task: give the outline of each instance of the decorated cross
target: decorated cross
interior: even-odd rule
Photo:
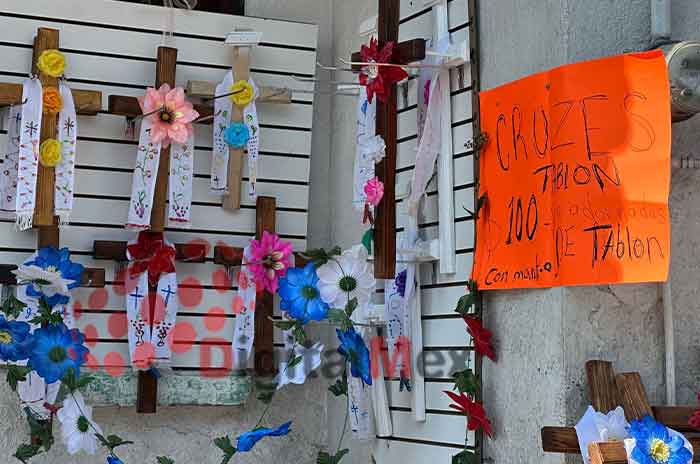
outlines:
[[[385,185],[383,201],[378,205],[374,226],[375,258],[374,270],[376,279],[394,279],[396,269],[396,198],[395,194],[397,139],[397,108],[396,83],[388,88],[386,101],[377,101],[376,133],[384,139],[386,147],[386,157],[377,166],[377,176]],[[400,17],[400,0],[378,0],[378,37],[380,50],[387,42],[398,42]],[[416,39],[400,43],[394,47],[391,63],[402,64],[423,60],[425,56],[425,39]],[[361,54],[357,52],[352,55],[352,62],[362,62]]]

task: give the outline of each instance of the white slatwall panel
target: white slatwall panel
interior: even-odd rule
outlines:
[[[60,29],[60,45],[67,58],[67,75],[73,88],[102,90],[105,110],[109,94],[140,96],[154,82],[156,47],[161,44],[166,9],[106,0],[3,0],[0,4],[0,82],[20,82],[31,68],[32,42],[38,26]],[[76,177],[76,200],[71,225],[61,230],[61,245],[71,248],[76,260],[90,267],[105,267],[108,284],[104,289],[76,289],[75,298],[81,313],[78,323],[91,339],[91,352],[99,364],[104,366],[107,353],[117,353],[128,360],[125,325],[125,300],[116,263],[92,260],[93,240],[130,240],[134,234],[124,229],[137,142],[124,137],[124,118],[103,113],[95,117],[80,117]],[[177,263],[182,303],[177,322],[188,323],[195,329],[195,337],[183,333],[175,337],[181,352],[173,355],[174,368],[199,368],[202,354],[210,350],[213,368],[223,365],[223,354],[232,337],[234,318],[232,308],[235,286],[226,279],[224,269],[212,263],[213,247],[218,244],[245,246],[255,232],[255,203],[244,195],[242,209],[234,214],[222,210],[220,199],[208,193],[211,152],[211,126],[196,125],[195,173],[191,230],[167,229],[167,237],[175,243],[202,242],[208,243],[208,261],[203,264]],[[252,75],[258,84],[313,90],[313,84],[294,81],[290,75],[311,76],[315,74],[317,27],[313,25],[179,10],[175,14],[174,47],[178,48],[177,84],[184,86],[188,80],[220,80],[230,65],[231,49],[223,43],[225,34],[236,28],[245,27],[263,32],[263,42],[251,52]],[[277,232],[301,251],[306,245],[313,95],[296,93],[292,105],[258,105],[261,126],[261,154],[258,189],[261,195],[277,197]],[[21,263],[36,247],[36,232],[16,233],[11,222],[0,222],[0,263]],[[218,307],[225,311],[223,316],[207,314]],[[0,132],[0,146],[4,146],[7,136],[5,131]]]
[[[416,423],[411,412],[411,393],[400,391],[398,379],[386,380],[394,427],[393,438],[377,440],[374,456],[379,464],[399,462],[447,462],[463,448],[466,429],[465,418],[449,408],[450,400],[443,392],[453,387],[450,377],[452,372],[474,366],[474,356],[464,322],[453,313],[456,302],[464,293],[466,282],[471,271],[474,242],[474,224],[469,210],[474,210],[474,179],[472,154],[463,147],[472,136],[471,76],[467,64],[462,85],[457,70],[451,71],[454,178],[455,220],[457,248],[457,273],[449,275],[439,275],[438,265],[423,265],[421,282],[425,359],[427,422]],[[413,172],[417,143],[416,111],[417,79],[410,79],[406,98],[400,87],[398,93],[399,105],[397,173],[397,186],[404,186],[410,182]],[[422,0],[401,0],[400,40],[432,37],[433,23],[432,10],[424,8]],[[426,239],[438,238],[438,202],[437,185],[434,179],[428,186],[428,196],[424,201],[419,221],[421,236]],[[454,41],[462,41],[469,38],[467,0],[451,0],[449,4],[450,32]],[[403,200],[397,200],[397,226],[400,234],[406,223],[405,206]],[[474,444],[474,438],[470,435],[470,443]]]

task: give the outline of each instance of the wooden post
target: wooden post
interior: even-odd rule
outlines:
[[[593,407],[598,411],[606,413],[616,408],[620,403],[619,397],[615,381],[615,377],[611,361],[589,360],[585,365],[588,382],[589,399]]]
[[[272,376],[276,371],[274,359],[274,327],[270,319],[273,315],[274,299],[272,294],[268,292],[263,292],[257,296],[255,315],[255,329],[254,352],[255,371],[257,376]],[[261,239],[263,231],[274,233],[276,229],[276,199],[272,197],[258,197],[256,204],[257,209],[256,222],[256,238]]]

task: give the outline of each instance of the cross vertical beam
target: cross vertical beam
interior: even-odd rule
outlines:
[[[267,291],[258,294],[255,311],[255,335],[254,348],[255,356],[254,360],[256,376],[270,376],[275,374],[274,349],[274,327],[271,320],[273,315],[274,299],[273,295]],[[272,197],[258,197],[256,203],[256,238],[260,240],[264,231],[275,234],[276,226],[276,199]]]

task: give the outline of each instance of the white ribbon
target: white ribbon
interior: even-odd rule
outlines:
[[[234,334],[232,343],[233,363],[234,369],[245,369],[250,358],[253,346],[255,325],[255,320],[254,313],[256,305],[256,288],[254,275],[249,270],[246,264],[250,261],[250,245],[244,249],[243,263],[238,275],[238,289],[234,301],[234,308],[241,308],[233,310],[237,313],[234,324]]]
[[[371,391],[371,386],[365,384],[362,379],[348,375],[348,412],[353,438],[360,440],[366,440],[375,437],[374,423],[371,419],[372,414]],[[358,330],[362,335],[367,343],[368,332],[363,328]],[[346,372],[350,373],[350,367],[348,364]],[[374,379],[378,382],[384,379]]]
[[[628,429],[629,425],[625,417],[623,408],[618,406],[616,409],[605,414],[596,411],[593,407],[589,405],[584,415],[575,426],[580,449],[584,463],[589,464],[590,460],[588,449],[588,445],[593,442],[616,440],[622,440],[629,437]]]
[[[75,167],[77,132],[78,133],[76,112],[71,89],[60,80],[59,87],[60,93],[63,101],[63,105],[58,117],[57,137],[61,143],[61,160],[55,168],[54,201],[55,205],[55,213],[59,218],[59,225],[68,224],[73,206],[74,190],[74,173]]]
[[[192,198],[193,172],[194,137],[188,137],[186,144],[172,143],[170,153],[169,198],[169,206],[168,221],[170,226],[175,227],[189,227],[191,223],[191,208]]]
[[[366,201],[365,184],[375,176],[375,166],[385,155],[385,142],[381,136],[376,135],[376,98],[371,104],[367,98],[366,92],[361,92],[358,101],[356,121],[357,125],[356,144],[356,155],[353,178],[353,204],[356,210],[363,211]]]

